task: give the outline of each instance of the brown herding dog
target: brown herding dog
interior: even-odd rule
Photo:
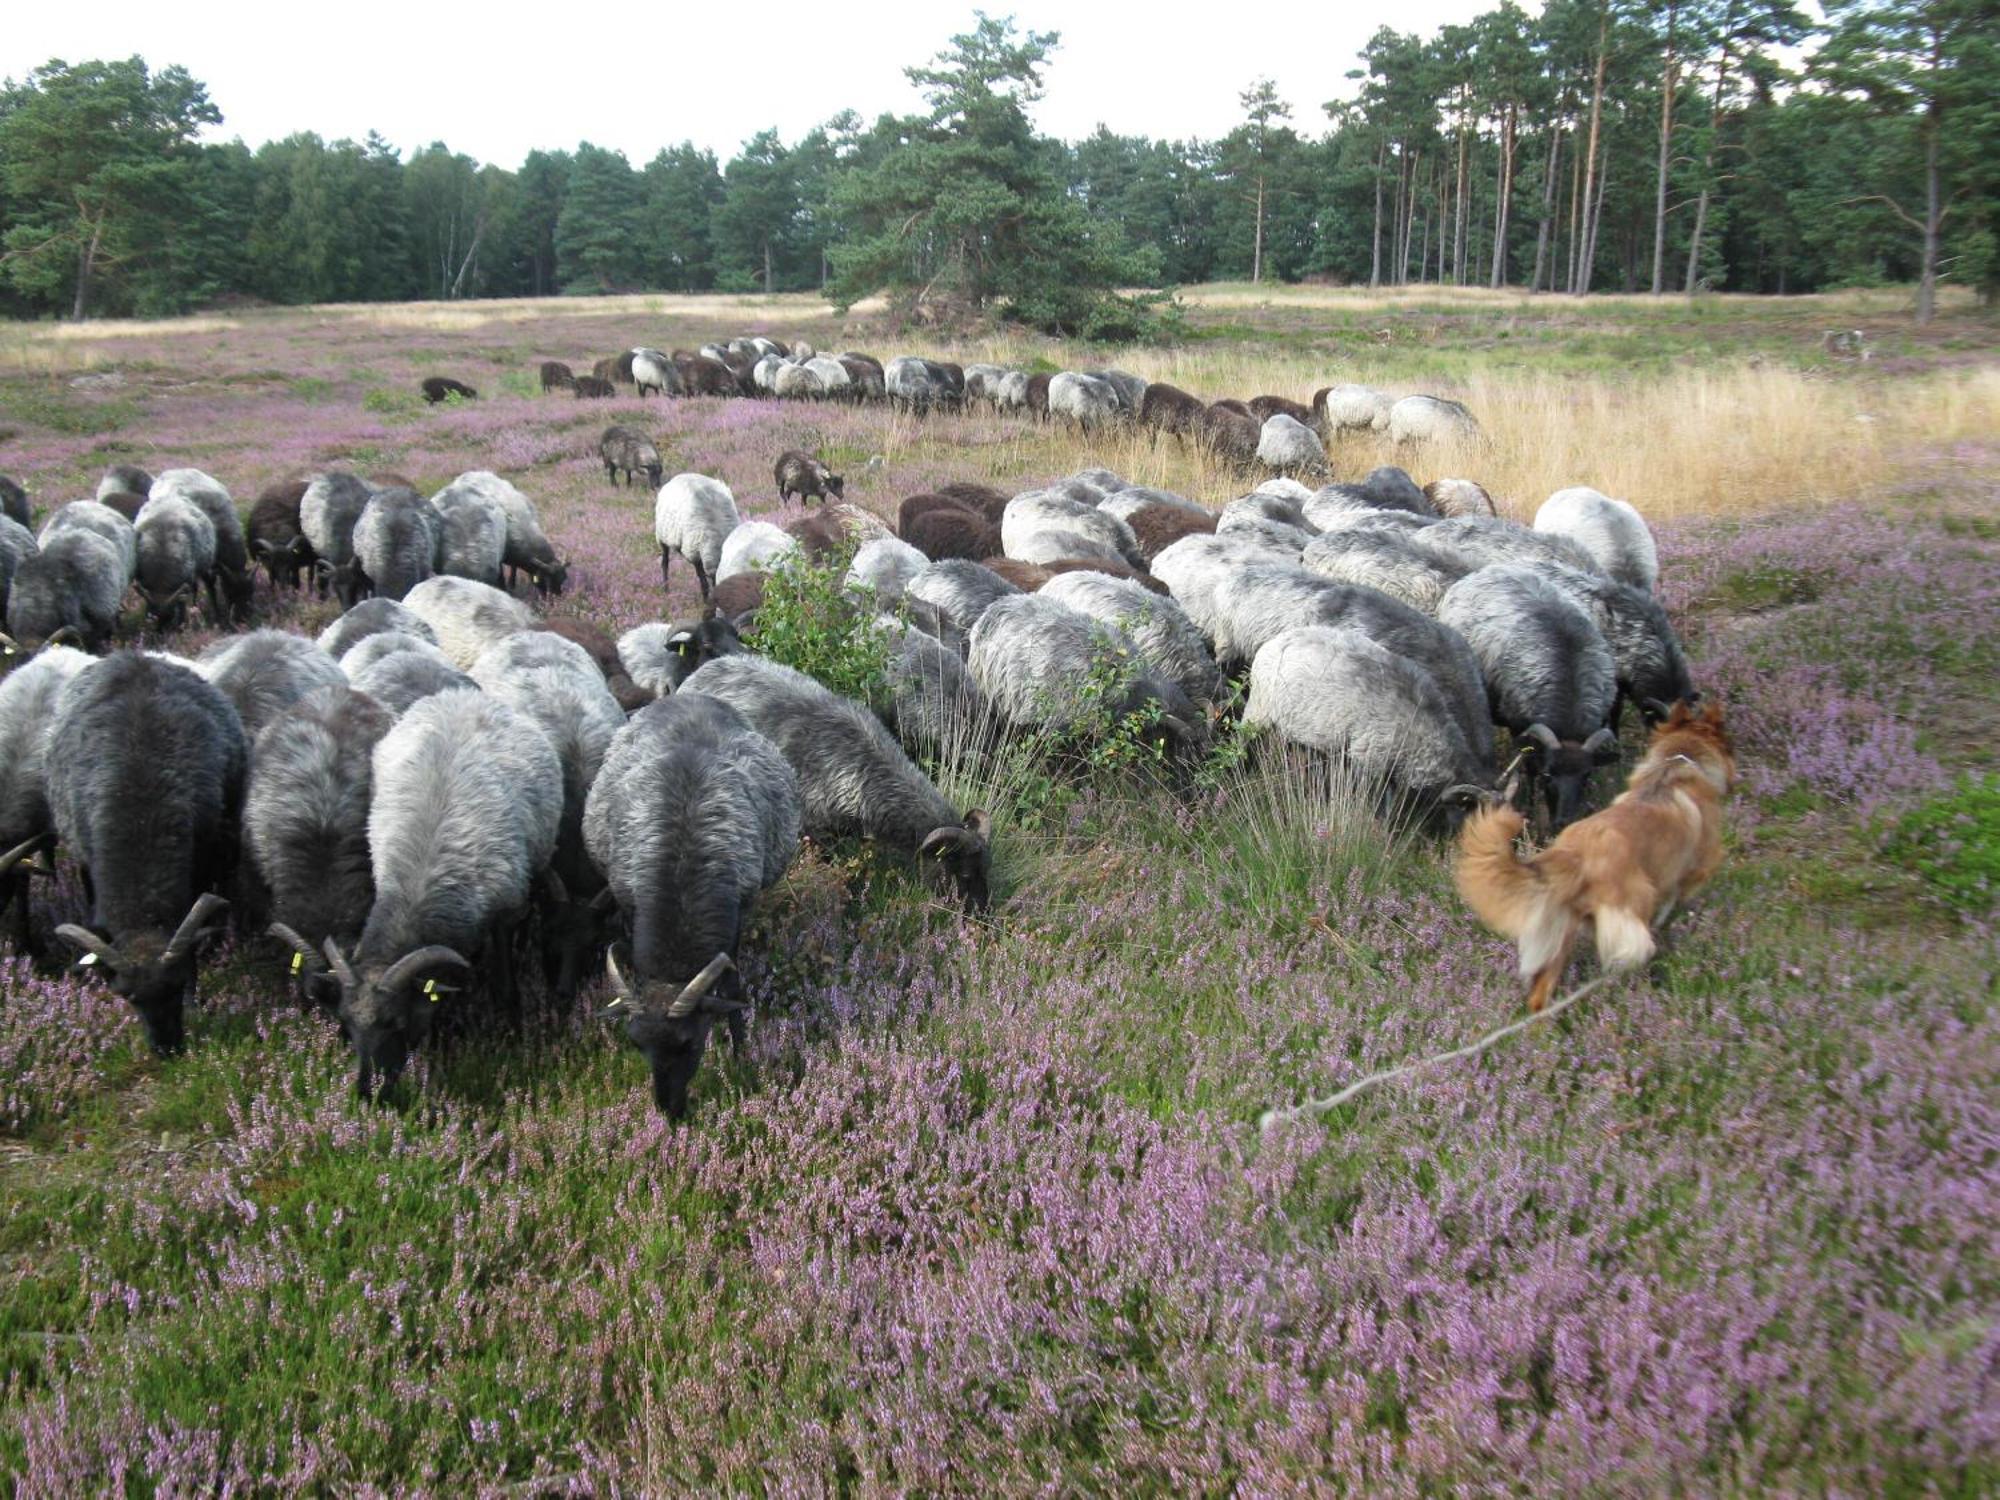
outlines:
[[[1683,702],[1655,730],[1646,755],[1613,805],[1566,828],[1543,853],[1523,859],[1514,848],[1525,819],[1510,806],[1491,806],[1476,813],[1462,830],[1456,883],[1471,908],[1491,929],[1518,943],[1520,974],[1530,981],[1529,1011],[1541,1012],[1563,973],[1583,924],[1592,922],[1600,964],[1607,973],[1623,972],[1647,961],[1655,953],[1655,933],[1676,907],[1709,880],[1721,861],[1722,802],[1735,780],[1735,761],[1719,703],[1696,710]]]

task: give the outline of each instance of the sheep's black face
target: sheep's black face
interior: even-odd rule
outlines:
[[[406,1067],[412,1046],[410,1038],[402,1025],[393,1020],[364,1025],[347,1024],[344,1028],[357,1057],[357,1093],[364,1098],[371,1098],[393,1086]]]
[[[937,829],[927,836],[918,852],[919,865],[934,884],[947,879],[953,891],[970,912],[983,911],[990,902],[991,819],[982,809],[969,810],[962,827]]]
[[[715,1017],[704,1014],[681,1018],[667,1016],[663,1006],[653,1005],[636,1012],[626,1024],[627,1038],[649,1061],[655,1105],[666,1116],[677,1121],[686,1117],[688,1092],[702,1060]]]
[[[844,477],[837,475],[828,475],[825,479],[824,483],[826,494],[837,500],[844,499]]]
[[[132,1004],[140,1019],[147,1041],[156,1053],[165,1056],[179,1053],[185,1044],[184,1011],[186,993],[192,977],[192,958],[175,963],[146,963],[106,974],[111,989]]]
[[[533,574],[538,590],[546,596],[561,596],[566,586],[569,570],[566,561],[557,561],[537,568]]]
[[[248,618],[254,593],[254,575],[248,570],[219,569],[218,572],[223,593],[233,615],[239,620]]]
[[[1538,750],[1534,757],[1552,835],[1587,814],[1591,810],[1593,781],[1599,767],[1617,758],[1619,750],[1614,739],[1606,746],[1600,742],[1601,736],[1593,736],[1593,741],[1580,745],[1566,741],[1553,751]]]

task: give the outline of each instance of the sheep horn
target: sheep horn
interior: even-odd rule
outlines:
[[[668,1008],[667,1015],[673,1018],[683,1018],[693,1014],[700,1005],[707,992],[725,971],[734,967],[733,962],[727,953],[718,953],[684,988]]]
[[[1583,752],[1590,754],[1595,754],[1604,749],[1616,745],[1617,737],[1609,727],[1602,727],[1590,735],[1582,745]]]
[[[1449,787],[1441,796],[1440,801],[1445,804],[1470,807],[1480,805],[1492,794],[1487,789],[1471,784],[1460,783]]]
[[[325,971],[327,967],[324,957],[300,934],[285,924],[273,922],[267,929],[267,933],[292,947],[303,961],[314,966],[314,973]]]
[[[1553,731],[1543,724],[1538,722],[1530,725],[1523,731],[1525,737],[1534,741],[1547,751],[1554,752],[1560,748],[1560,741]]]
[[[962,847],[966,828],[946,826],[932,830],[922,841],[916,853],[920,859],[926,856],[944,858],[949,851]]]
[[[107,940],[79,926],[72,924],[61,924],[55,929],[56,935],[84,952],[84,962],[104,955],[115,962],[116,948]]]
[[[615,946],[611,949],[607,949],[606,956],[607,975],[616,993],[616,998],[609,1009],[617,1009],[620,1005],[630,1003],[632,996],[631,986],[615,959]]]
[[[212,917],[229,906],[227,899],[213,892],[204,892],[196,901],[170,941],[163,956],[165,961],[172,961],[190,954],[194,948],[207,934],[207,924]]]
[[[431,945],[417,950],[396,961],[382,976],[380,985],[383,990],[392,992],[423,969],[435,964],[448,964],[470,973],[471,964],[453,949],[440,945]]]
[[[60,627],[45,639],[40,649],[45,651],[68,640],[81,642],[82,637],[78,627],[66,624]]]
[[[1641,700],[1641,706],[1649,719],[1656,722],[1667,718],[1672,713],[1669,705],[1656,698],[1647,697]]]
[[[330,936],[323,943],[322,948],[329,966],[345,990],[352,990],[357,983],[354,971]]]
[[[16,867],[44,850],[53,846],[55,842],[55,834],[45,832],[33,836],[24,842],[0,855],[0,877],[8,874]]]
[[[0,654],[17,654],[21,649],[18,642],[4,632],[0,632]]]

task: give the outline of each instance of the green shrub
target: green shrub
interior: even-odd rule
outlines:
[[[872,702],[882,690],[889,657],[889,642],[874,623],[877,612],[870,589],[850,593],[843,584],[854,548],[840,549],[824,562],[816,563],[799,553],[784,558],[767,572],[764,596],[749,634],[750,643],[769,658],[812,676],[834,692],[864,702]]]
[[[1963,776],[1951,792],[1935,797],[1905,815],[1891,835],[1887,852],[1899,863],[1923,877],[1949,905],[1970,915],[1991,913],[2000,897],[2000,775],[1989,773],[1982,776]]]

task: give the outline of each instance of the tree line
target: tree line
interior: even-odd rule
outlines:
[[[689,143],[666,146],[642,166],[592,143],[531,153],[512,171],[433,143],[405,156],[382,138],[328,141],[308,131],[257,147],[197,139],[223,118],[204,85],[179,66],[153,70],[141,59],[48,64],[0,91],[0,310],[15,316],[166,315],[236,297],[284,303],[670,291],[825,291],[837,304],[885,290],[938,317],[994,307],[1050,330],[1116,338],[1142,330],[1146,309],[1112,290],[1228,279],[1499,286],[1571,292],[1798,292],[1885,281],[1919,282],[1919,318],[1930,317],[1939,281],[2000,285],[2000,0],[1835,0],[1817,22],[1788,0],[1551,0],[1537,16],[1505,0],[1497,8],[1426,38],[1382,28],[1360,53],[1351,96],[1326,102],[1308,125],[1266,80],[1242,90],[1240,124],[1220,139],[1166,141],[1099,131],[1072,144],[1039,135],[1028,117],[1056,38],[984,16],[912,77],[929,108],[909,116],[838,114],[791,145],[764,130],[727,161]]]

